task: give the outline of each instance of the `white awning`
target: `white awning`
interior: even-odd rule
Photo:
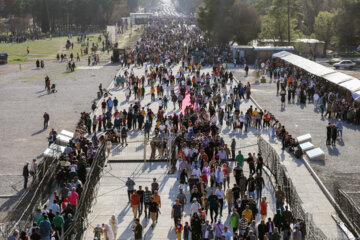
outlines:
[[[338,84],[342,87],[346,88],[352,92],[356,92],[360,91],[360,80],[354,78],[354,79],[344,82],[340,84]]]
[[[273,58],[279,58],[306,71],[316,76],[323,78],[328,81],[347,89],[353,93],[358,94],[360,93],[360,80],[356,78],[346,74],[339,72],[310,60],[286,51],[273,54]]]
[[[355,78],[349,75],[339,72],[335,72],[324,76],[323,78],[335,84],[340,84],[347,81],[355,79]]]

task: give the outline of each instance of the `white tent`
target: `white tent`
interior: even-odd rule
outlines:
[[[306,71],[312,74],[323,78],[328,81],[338,85],[351,91],[353,95],[360,96],[360,80],[356,78],[340,72],[338,72],[330,68],[324,66],[308,59],[302,57],[285,51],[273,54],[273,58],[279,58]]]
[[[335,73],[328,74],[322,77],[325,79],[331,82],[336,84],[340,84],[347,81],[354,79],[354,77],[350,76],[340,72],[333,72]]]
[[[314,75],[322,77],[323,76],[337,71],[334,70],[317,63],[310,60],[294,54],[284,51],[272,55],[274,56],[272,57],[275,58],[279,58],[291,64],[301,68]]]

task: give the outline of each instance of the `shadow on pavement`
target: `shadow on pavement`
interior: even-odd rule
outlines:
[[[33,133],[33,134],[30,135],[33,136],[40,134],[45,131],[46,131],[46,129],[42,129],[38,131]]]

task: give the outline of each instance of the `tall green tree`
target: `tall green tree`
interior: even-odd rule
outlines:
[[[49,32],[50,28],[50,19],[49,15],[48,0],[42,0],[41,11],[41,19],[40,17],[41,24],[41,28],[43,33]]]
[[[211,43],[223,45],[227,45],[232,38],[232,34],[234,23],[231,17],[231,9],[234,3],[234,0],[204,0],[204,6],[199,7],[198,16],[198,22],[200,29],[204,31],[207,37],[210,39]]]
[[[314,27],[314,31],[316,38],[325,42],[324,51],[324,55],[326,55],[326,51],[328,46],[329,45],[331,40],[334,36],[335,32],[335,18],[337,14],[337,12],[333,12],[321,11],[323,12],[319,12],[318,16],[315,19]]]
[[[340,10],[335,20],[336,24],[336,34],[338,37],[340,46],[350,46],[355,47],[360,44],[360,0],[343,0],[343,6]]]
[[[301,30],[307,35],[310,36],[312,32],[313,34],[314,28],[315,18],[317,17],[319,13],[323,8],[324,4],[324,0],[319,0],[313,1],[315,0],[301,0],[302,9],[303,17],[303,26]]]
[[[236,1],[233,6],[231,10],[231,14],[232,20],[235,24],[233,26],[233,40],[239,44],[248,44],[252,40],[256,39],[261,29],[261,22],[260,17],[256,9],[245,2],[240,1]]]
[[[297,0],[273,0],[272,4],[267,10],[266,14],[262,20],[261,32],[260,36],[263,38],[278,39],[282,45],[283,44],[290,41],[298,36],[299,30],[298,28],[299,24],[299,19],[301,19],[299,9],[299,4]]]

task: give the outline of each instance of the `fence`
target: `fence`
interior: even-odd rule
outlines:
[[[37,208],[42,205],[48,200],[50,195],[55,187],[56,183],[57,172],[60,170],[59,159],[54,157],[48,157],[43,160],[38,166],[37,171],[30,186],[26,190],[21,197],[8,213],[4,220],[1,232],[5,240],[15,229],[25,230],[32,222],[33,215],[36,209]]]
[[[258,138],[258,143],[259,151],[262,155],[264,160],[264,164],[269,170],[273,176],[275,180],[273,184],[282,186],[284,192],[286,197],[286,200],[292,211],[294,217],[303,219],[305,221],[306,231],[306,239],[313,239],[318,240],[326,239],[326,237],[322,231],[318,228],[316,226],[312,219],[312,215],[306,212],[302,206],[302,202],[291,180],[288,176],[286,169],[280,162],[280,157],[274,148],[265,140],[260,136]]]
[[[91,169],[87,177],[84,187],[84,189],[78,202],[78,206],[77,206],[73,220],[73,224],[69,227],[62,237],[61,239],[66,240],[78,240],[82,239],[83,235],[87,228],[87,217],[94,203],[96,203],[96,198],[100,180],[103,173],[103,169],[106,163],[105,150],[105,145],[106,144],[102,143],[93,161]]]
[[[338,202],[341,209],[349,219],[355,229],[359,232],[360,232],[360,209],[356,203],[353,200],[350,195],[338,187],[337,185],[334,190],[335,190],[335,197],[337,202]]]

